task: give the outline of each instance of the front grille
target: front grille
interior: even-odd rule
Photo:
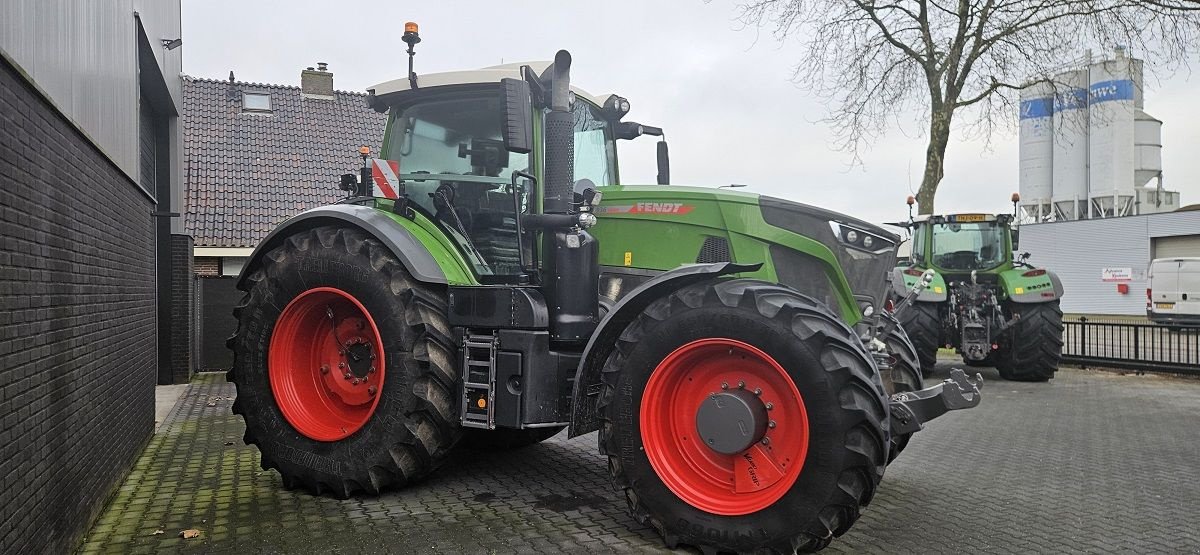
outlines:
[[[833,251],[847,279],[849,287],[861,305],[866,301],[878,309],[884,303],[887,287],[887,276],[895,265],[896,255],[894,248],[872,252],[846,245],[834,231],[829,222],[837,222],[855,229],[865,231],[894,246],[899,240],[898,236],[870,223],[842,214],[811,206],[767,197],[760,197],[763,217],[768,224],[817,240]],[[793,277],[809,284],[821,282],[814,270],[806,269],[803,278]],[[771,258],[777,261],[784,257],[777,256],[773,245]],[[788,270],[781,270],[780,274],[781,280]],[[824,286],[831,287],[826,278]]]

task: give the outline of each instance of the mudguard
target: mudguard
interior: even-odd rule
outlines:
[[[999,273],[999,279],[1002,290],[1009,300],[1016,303],[1033,304],[1053,301],[1061,298],[1064,293],[1064,288],[1060,279],[1056,274],[1048,270],[1044,270],[1042,274],[1034,276],[1026,276],[1025,273],[1038,270],[1026,268],[1015,268]]]
[[[916,283],[920,280],[920,276],[913,276],[903,273],[906,268],[897,267],[892,270],[889,278],[894,296],[898,299],[902,299],[906,297]],[[944,278],[940,274],[935,273],[934,279],[930,286],[919,294],[916,300],[918,302],[942,302],[947,300],[948,292]]]
[[[269,233],[254,250],[238,278],[238,288],[242,287],[249,271],[256,267],[259,259],[272,249],[280,244],[290,235],[325,225],[350,225],[361,229],[385,245],[401,261],[412,276],[419,281],[427,283],[444,284],[448,283],[444,272],[427,247],[410,231],[390,218],[386,213],[371,207],[348,204],[339,204],[315,208],[301,213],[285,221]]]
[[[601,384],[601,369],[615,345],[622,331],[652,302],[683,287],[724,275],[757,271],[762,264],[739,264],[726,262],[717,263],[685,265],[656,276],[625,295],[610,310],[591,335],[582,354],[575,376],[572,394],[572,412],[570,424],[569,437],[574,437],[597,430],[599,426],[596,403],[599,396]]]

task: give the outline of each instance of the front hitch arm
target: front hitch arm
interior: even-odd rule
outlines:
[[[970,380],[962,370],[957,368],[950,371],[950,378],[936,385],[914,392],[900,392],[891,396],[889,404],[891,416],[891,430],[893,435],[912,433],[923,429],[924,424],[952,410],[968,409],[977,406],[981,399],[980,390],[983,384],[982,376],[976,373],[975,380]]]

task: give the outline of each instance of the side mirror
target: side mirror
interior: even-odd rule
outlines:
[[[1011,232],[1011,247],[1013,251],[1019,250],[1019,237],[1020,233],[1019,229],[1013,229]]]
[[[504,115],[502,133],[505,149],[510,152],[524,154],[531,152],[532,148],[532,125],[530,87],[526,81],[513,78],[504,78],[502,82],[502,101],[504,109]]]
[[[662,140],[657,143],[657,170],[658,168],[657,181],[659,185],[666,185],[670,183],[669,155],[668,150],[668,146],[665,140]]]

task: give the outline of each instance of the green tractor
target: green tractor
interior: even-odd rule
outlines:
[[[660,186],[622,186],[618,176],[616,141],[662,130],[622,120],[630,104],[618,95],[593,96],[569,84],[570,55],[564,50],[538,72],[530,65],[417,76],[411,69],[411,46],[418,41],[415,26],[404,35],[410,46],[410,75],[370,89],[369,104],[390,115],[380,158],[365,158],[360,174],[342,176],[347,199],[285,220],[259,245],[239,279],[238,330],[229,342],[236,359],[228,377],[238,388],[233,411],[245,418],[245,442],[259,447],[263,469],[277,469],[285,486],[340,498],[408,485],[434,471],[456,449],[514,448],[539,442],[567,429],[572,437],[596,431],[612,477],[639,522],[655,527],[668,545],[689,544],[708,550],[785,553],[818,550],[849,529],[875,492],[884,470],[910,436],[933,417],[980,402],[979,386],[957,370],[952,378],[925,389],[904,331],[881,315],[898,237],[867,222],[810,206],[719,189],[669,186],[665,142],[660,147]]]
[[[1053,378],[1061,358],[1063,332],[1062,313],[1058,303],[1065,290],[1055,273],[1027,264],[1028,254],[1013,257],[1018,245],[1019,230],[1014,228],[1014,215],[1004,214],[958,214],[911,217],[914,198],[909,196],[910,221],[897,225],[911,230],[911,255],[908,262],[894,269],[891,276],[893,301],[906,296],[927,270],[936,272],[930,285],[894,312],[916,349],[923,373],[927,375],[934,369],[938,347],[954,348],[968,366],[994,366],[1003,379],[1018,381],[1046,381]],[[1013,194],[1014,214],[1020,197]]]

